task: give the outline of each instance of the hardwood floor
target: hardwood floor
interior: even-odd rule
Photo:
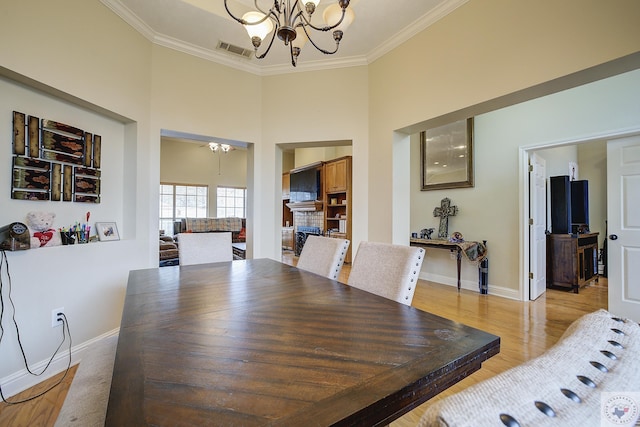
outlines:
[[[483,364],[479,371],[392,423],[392,427],[415,426],[427,406],[433,402],[539,355],[554,344],[570,324],[582,315],[607,306],[607,279],[601,278],[599,282],[593,282],[588,286],[581,289],[579,294],[558,290],[548,290],[538,300],[530,302],[519,302],[491,295],[483,295],[463,289],[459,294],[455,287],[420,280],[412,304],[416,308],[436,314],[494,334],[501,337],[501,352]],[[25,404],[10,406],[0,402],[0,426],[28,426],[35,427],[53,426],[65,397],[75,371],[70,373],[62,384],[40,398]],[[28,397],[58,380],[52,379],[20,394]],[[343,284],[347,282],[350,266],[345,265],[339,279]],[[295,265],[297,260],[291,253],[284,257],[283,262]]]
[[[0,403],[0,426],[21,427],[45,427],[54,426],[55,423],[75,373],[78,365],[74,365],[70,369],[63,381],[56,387],[39,398],[20,404],[10,405],[3,402]],[[8,401],[16,401],[23,400],[42,392],[57,382],[65,374],[63,372],[23,392],[9,398]]]

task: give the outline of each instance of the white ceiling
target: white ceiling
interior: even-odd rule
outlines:
[[[344,35],[338,54],[326,56],[318,51],[308,42],[299,57],[297,69],[291,66],[289,50],[277,37],[267,57],[262,60],[248,59],[217,49],[219,41],[253,50],[251,42],[244,28],[230,17],[225,10],[223,0],[100,0],[108,7],[147,38],[155,43],[233,67],[261,75],[277,74],[305,70],[334,68],[368,64],[451,12],[469,0],[351,0],[350,6],[355,14],[355,19]],[[229,9],[237,16],[242,16],[253,4],[253,0],[228,0]],[[328,50],[332,50],[335,45],[330,31],[314,37],[315,43]],[[311,21],[316,25],[321,25],[323,8],[338,0],[322,0]],[[257,0],[264,11],[274,4],[272,0]]]

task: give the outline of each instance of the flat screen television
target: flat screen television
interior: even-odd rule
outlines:
[[[319,199],[321,189],[320,178],[320,169],[314,168],[312,169],[307,169],[295,172],[290,174],[290,201],[295,202],[314,201]]]

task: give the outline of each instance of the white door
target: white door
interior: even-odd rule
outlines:
[[[530,280],[529,291],[529,296],[530,300],[535,300],[546,291],[546,236],[545,232],[546,218],[546,181],[545,160],[533,152],[530,161],[529,187],[530,197],[530,270],[533,276]]]
[[[607,146],[607,210],[609,239],[607,243],[608,261],[608,310],[616,315],[630,318],[640,323],[640,136],[635,136],[608,141]]]

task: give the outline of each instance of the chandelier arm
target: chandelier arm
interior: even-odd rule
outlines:
[[[273,13],[274,9],[278,12],[279,12],[279,8],[277,0],[274,1],[274,7],[273,7],[267,12],[266,12],[259,6],[258,1],[259,0],[254,0],[254,7],[260,12],[266,15]]]
[[[304,25],[304,23],[297,24],[296,23],[297,20],[299,20],[299,18],[303,18],[306,24],[307,21],[304,18],[304,12],[298,8],[298,12],[293,17],[290,21],[291,25],[291,27],[295,28],[296,27],[299,25]]]
[[[289,43],[290,49],[291,62],[293,67],[295,67],[297,66],[297,62],[294,53],[294,48],[293,43]]]
[[[257,52],[258,48],[255,48],[255,57],[258,59],[262,59],[266,57],[272,46],[276,36],[278,28],[280,27],[279,22],[276,22],[276,26],[274,30],[273,32],[272,30],[272,36],[268,46],[266,50],[260,55],[259,56]]]
[[[295,19],[301,12],[302,14],[302,9],[300,5],[301,4],[300,0],[295,0],[293,4],[293,6],[291,6],[290,0],[288,0],[288,7],[289,21],[292,27],[294,26],[293,24]],[[295,14],[297,9],[298,13],[296,13]],[[294,18],[294,12],[295,16]]]
[[[305,17],[303,13],[299,14],[302,19],[304,22],[304,26],[307,26],[315,30],[324,32],[329,31],[336,28],[337,27],[342,23],[345,17],[346,12],[346,8],[345,8],[343,9],[342,10],[342,15],[340,19],[335,25],[331,26],[316,27]]]
[[[267,12],[265,12],[257,6],[257,0],[256,1],[256,7],[259,11],[265,15],[261,20],[254,22],[249,22],[241,18],[236,17],[229,9],[227,4],[227,0],[224,0],[224,5],[227,12],[232,18],[238,22],[243,25],[257,25],[262,23],[271,17],[269,15],[274,15],[277,19],[277,14],[271,9]]]
[[[303,29],[308,39],[315,48],[322,53],[327,55],[334,54],[338,51],[339,45],[339,41],[336,41],[336,45],[335,50],[331,51],[326,50],[318,46],[313,40],[310,35],[305,26],[302,26]]]
[[[244,25],[244,20],[235,16],[229,9],[227,4],[227,0],[224,0],[224,5],[226,10],[229,15],[230,16],[239,23]]]

